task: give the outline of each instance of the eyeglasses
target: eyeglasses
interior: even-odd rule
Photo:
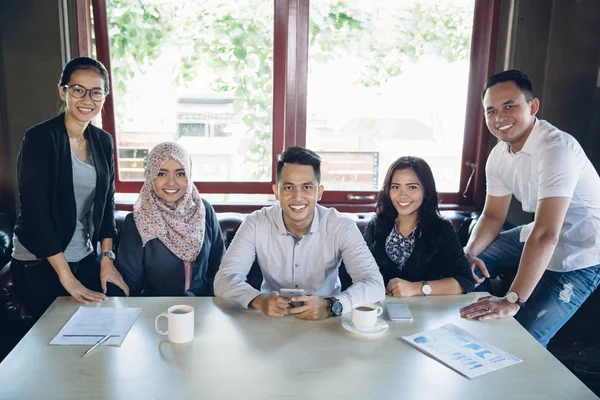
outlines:
[[[107,94],[104,90],[100,89],[87,89],[80,85],[64,85],[64,87],[68,89],[70,94],[73,98],[80,99],[85,97],[89,91],[91,100],[98,102],[102,101],[106,98]]]

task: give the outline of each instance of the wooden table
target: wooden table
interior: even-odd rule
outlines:
[[[342,329],[340,317],[318,322],[301,321],[289,316],[282,319],[267,318],[256,310],[242,310],[221,299],[205,298],[112,298],[97,307],[143,307],[142,311],[121,347],[101,347],[88,356],[79,358],[87,346],[51,346],[47,345],[80,305],[70,298],[59,298],[0,365],[0,399],[237,399],[500,399],[504,400],[527,399],[597,399],[595,395],[551,354],[540,345],[513,319],[479,322],[460,319],[458,308],[475,300],[478,294],[406,299],[414,316],[414,322],[389,322],[390,330],[376,337],[359,336]],[[398,337],[438,327],[447,323],[453,323],[490,343],[523,359],[522,363],[475,379],[469,380],[405,343]],[[155,331],[154,318],[175,303],[195,306],[195,341],[185,344],[173,345]]]

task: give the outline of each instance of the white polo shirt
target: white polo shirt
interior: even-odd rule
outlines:
[[[549,270],[563,272],[584,268],[600,264],[600,178],[581,146],[572,136],[556,128],[546,121],[536,119],[533,129],[521,151],[513,154],[508,143],[499,142],[491,152],[486,165],[487,193],[493,196],[504,196],[512,194],[521,202],[523,211],[534,213],[538,200],[551,197],[567,197],[571,199],[561,230],[558,243],[548,266]],[[525,242],[533,229],[533,222],[524,226],[521,232],[520,241]]]

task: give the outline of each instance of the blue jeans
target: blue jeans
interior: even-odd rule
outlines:
[[[557,272],[546,270],[526,303],[525,307],[520,310],[515,317],[518,322],[537,340],[545,347],[558,330],[569,320],[600,283],[600,264],[594,266],[567,272]],[[492,279],[502,273],[517,271],[524,245],[519,239],[522,226],[503,232],[478,256],[486,265]],[[482,284],[478,290],[487,290],[488,286]]]

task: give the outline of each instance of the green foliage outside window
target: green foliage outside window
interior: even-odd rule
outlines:
[[[173,85],[182,85],[192,81],[204,67],[224,72],[210,84],[214,91],[234,96],[234,110],[255,140],[245,160],[256,179],[270,179],[272,138],[273,40],[273,3],[263,0],[246,0],[242,3],[229,1],[201,1],[183,0],[173,1],[109,0],[107,4],[114,87],[121,93],[126,93],[129,81],[160,57],[163,44],[170,41],[187,50],[178,62],[173,75]],[[365,6],[368,1],[312,0],[311,4],[309,54],[312,63],[324,63],[341,56],[354,55],[365,62],[358,81],[365,87],[383,86],[390,79],[401,74],[403,63],[417,61],[424,56],[435,56],[450,62],[469,59],[473,10],[448,3],[442,0],[436,3],[401,5],[407,3],[398,1],[394,13],[388,9]],[[119,98],[115,98],[117,113],[125,107],[119,107]]]

